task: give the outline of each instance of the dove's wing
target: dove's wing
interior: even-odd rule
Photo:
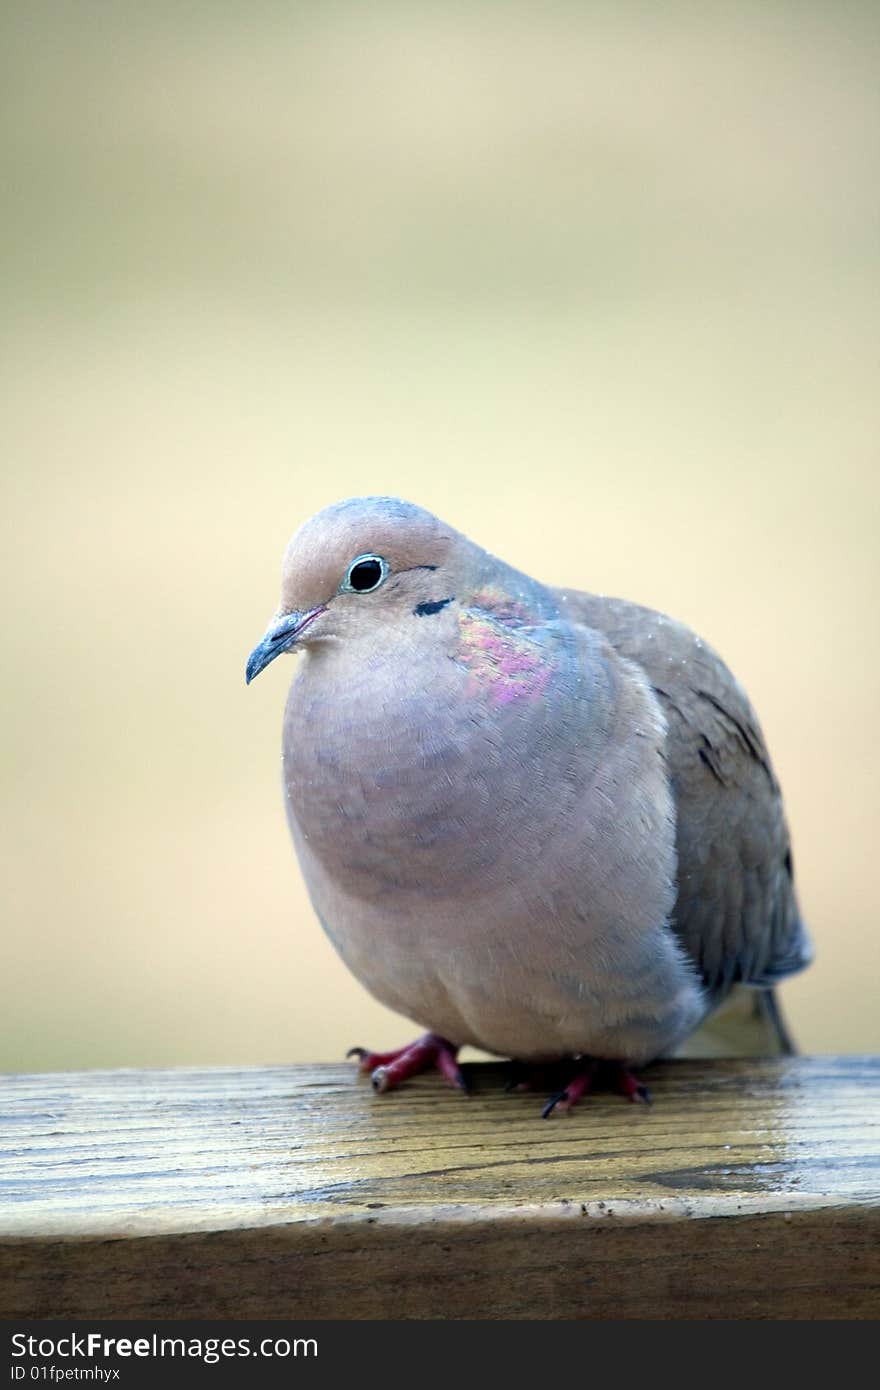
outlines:
[[[780,793],[759,726],[744,691],[720,658],[690,630],[665,616],[628,602],[571,591],[561,591],[567,616],[602,632],[621,654],[642,668],[660,700],[668,722],[667,760],[677,811],[678,891],[672,927],[713,997],[721,998],[735,981],[767,987],[808,964],[812,952],[796,904],[789,839]]]

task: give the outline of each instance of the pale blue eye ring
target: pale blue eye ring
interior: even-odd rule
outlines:
[[[370,593],[382,584],[390,572],[390,568],[383,557],[367,552],[358,556],[352,561],[340,586],[340,592]]]

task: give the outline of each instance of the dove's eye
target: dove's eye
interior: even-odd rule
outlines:
[[[375,589],[382,583],[389,573],[389,566],[381,556],[369,554],[359,556],[352,562],[340,587],[342,591],[351,591],[359,593],[366,593]]]

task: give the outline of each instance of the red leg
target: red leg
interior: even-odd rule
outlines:
[[[645,1085],[622,1063],[600,1064],[596,1059],[584,1060],[581,1068],[572,1078],[565,1087],[548,1101],[541,1115],[546,1119],[557,1110],[565,1112],[570,1110],[581,1098],[592,1090],[600,1065],[616,1091],[634,1102],[651,1103],[650,1093]]]
[[[548,1101],[542,1112],[542,1118],[546,1119],[556,1110],[567,1112],[586,1094],[592,1089],[597,1065],[595,1061],[590,1061],[569,1081],[565,1087]]]
[[[359,1057],[359,1071],[370,1072],[373,1089],[380,1093],[394,1089],[411,1077],[436,1067],[451,1084],[466,1092],[468,1087],[457,1061],[457,1046],[438,1035],[427,1033],[412,1043],[393,1052],[381,1053],[370,1052],[360,1047],[351,1048],[346,1055]]]
[[[627,1097],[633,1102],[641,1102],[649,1105],[652,1103],[649,1089],[622,1063],[615,1063],[613,1067],[615,1085],[620,1094]]]

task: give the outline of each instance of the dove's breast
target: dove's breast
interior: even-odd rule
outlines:
[[[290,691],[284,731],[285,788],[291,829],[311,896],[326,931],[351,969],[381,1001],[455,1041],[523,1058],[586,1052],[636,1061],[654,1055],[694,1028],[704,1010],[702,991],[667,926],[675,895],[675,822],[664,761],[665,720],[642,676],[594,633],[505,629],[480,614],[457,615],[456,641],[439,653],[430,646],[379,655],[336,650],[308,655]]]
[[[457,895],[463,884],[472,892],[515,866],[523,853],[537,854],[552,830],[552,815],[533,816],[536,797],[558,798],[559,784],[576,776],[562,750],[584,719],[587,704],[578,700],[570,674],[571,656],[560,638],[541,644],[532,637],[493,632],[490,625],[467,615],[453,629],[462,636],[438,651],[433,643],[400,652],[308,654],[289,694],[284,733],[285,779],[291,825],[336,883],[353,895],[371,899],[382,893],[409,891],[423,895]]]

